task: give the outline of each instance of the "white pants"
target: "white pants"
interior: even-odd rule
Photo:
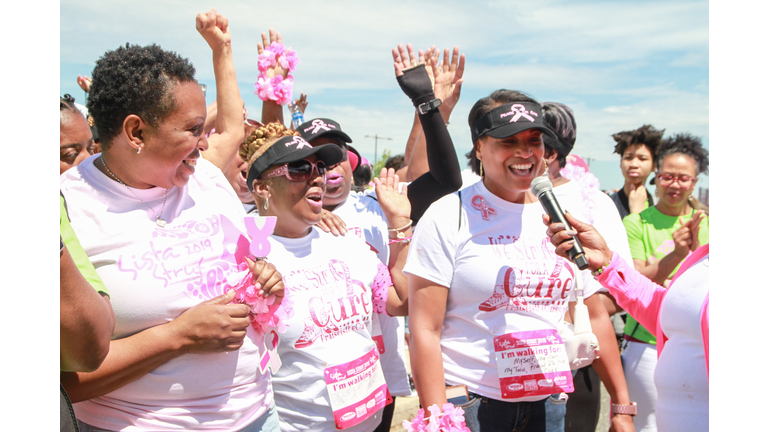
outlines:
[[[654,373],[657,362],[657,350],[655,345],[638,342],[629,342],[622,354],[624,372],[630,400],[637,403],[637,415],[634,419],[634,425],[636,432],[657,432],[655,410],[656,412],[657,393],[654,382]]]

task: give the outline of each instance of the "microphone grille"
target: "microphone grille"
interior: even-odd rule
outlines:
[[[531,184],[531,190],[534,195],[538,197],[542,193],[546,191],[552,191],[553,186],[547,175],[545,175],[534,178]]]

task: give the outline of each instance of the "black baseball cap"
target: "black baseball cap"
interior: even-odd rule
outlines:
[[[299,136],[288,136],[280,139],[269,147],[266,151],[254,160],[248,171],[247,184],[250,191],[253,192],[253,181],[258,178],[268,169],[272,166],[303,160],[310,156],[314,155],[329,167],[338,163],[343,159],[343,152],[340,147],[333,144],[329,144],[313,147]]]
[[[544,122],[541,106],[537,103],[525,102],[517,102],[501,105],[491,110],[484,115],[473,122],[471,126],[472,143],[484,135],[500,139],[506,138],[529,129],[536,129],[540,130],[545,134],[551,137],[555,137],[553,133],[550,129]]]
[[[318,137],[331,135],[340,138],[343,143],[351,143],[352,139],[345,133],[341,129],[340,124],[328,118],[317,118],[299,125],[296,130],[305,141],[310,142]]]

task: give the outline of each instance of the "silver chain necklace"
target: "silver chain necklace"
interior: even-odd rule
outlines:
[[[161,217],[164,211],[164,207],[165,207],[169,188],[164,191],[166,191],[162,209],[159,216],[158,215],[151,206],[150,206],[139,197],[123,182],[112,173],[107,166],[103,158],[103,152],[100,156],[101,162],[109,174],[113,179],[117,181],[124,186],[130,192],[154,213],[156,217],[156,223],[159,227],[164,228],[167,222],[163,219]]]

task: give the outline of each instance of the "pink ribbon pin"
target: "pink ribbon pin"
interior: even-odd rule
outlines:
[[[496,215],[496,210],[490,207],[485,199],[482,195],[477,195],[472,198],[471,202],[473,207],[474,208],[480,211],[484,220],[489,220],[489,215]]]

